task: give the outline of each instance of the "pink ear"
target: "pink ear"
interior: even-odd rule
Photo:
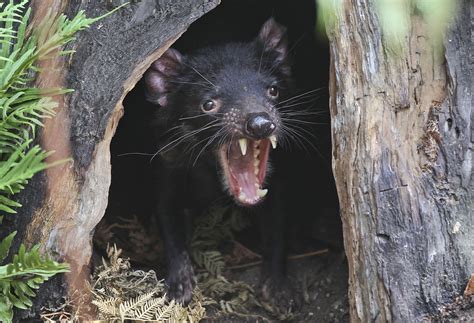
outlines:
[[[286,36],[286,28],[279,24],[272,18],[269,18],[264,24],[260,30],[257,40],[261,43],[263,47],[265,52],[273,52],[277,53],[277,61],[279,62],[283,61],[286,57],[287,53],[287,46],[288,44]]]
[[[173,85],[172,81],[179,73],[182,61],[182,55],[176,50],[170,48],[157,60],[152,64],[145,74],[144,77],[146,88],[146,94],[147,98],[150,102],[159,104],[161,106],[166,106],[168,102],[168,95],[171,91]]]

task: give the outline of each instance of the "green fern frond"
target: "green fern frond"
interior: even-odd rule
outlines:
[[[53,110],[58,104],[52,100],[51,96],[68,92],[70,90],[56,89],[41,89],[29,87],[39,69],[38,62],[71,53],[70,49],[62,51],[62,47],[74,39],[75,33],[86,28],[103,17],[87,18],[82,10],[71,21],[63,14],[55,20],[51,11],[41,24],[31,29],[27,28],[31,10],[26,8],[29,0],[21,0],[18,4],[11,0],[0,2],[0,223],[4,213],[15,213],[15,208],[22,206],[12,199],[12,195],[21,191],[33,175],[54,164],[46,165],[44,161],[49,154],[45,152],[38,146],[32,144],[37,128],[42,126],[42,119],[53,116]],[[0,322],[13,322],[13,307],[24,309],[32,305],[31,298],[35,296],[35,291],[45,281],[54,275],[68,271],[67,265],[58,263],[46,257],[41,258],[38,245],[27,252],[23,244],[11,263],[0,267]],[[15,233],[11,233],[0,242],[0,263],[6,258]]]
[[[20,191],[34,174],[46,168],[44,161],[47,156],[38,146],[30,147],[37,127],[42,126],[41,119],[53,116],[53,111],[57,104],[50,96],[68,92],[61,89],[39,89],[25,87],[38,69],[35,65],[38,60],[44,59],[72,40],[75,33],[89,26],[100,18],[87,19],[82,11],[71,20],[62,15],[51,23],[52,17],[51,12],[46,19],[27,38],[26,31],[31,9],[25,10],[25,6],[29,2],[25,0],[15,5],[12,0],[1,5],[0,24],[0,83],[0,211],[7,213],[15,213],[14,208],[21,206],[12,200],[9,196]],[[15,32],[14,24],[18,25]]]
[[[1,210],[7,213],[17,213],[12,207],[17,207],[21,205],[7,197],[5,197],[17,193],[22,190],[32,176],[38,172],[45,169],[47,166],[43,161],[49,155],[38,146],[34,146],[25,153],[24,152],[26,148],[30,145],[31,140],[27,141],[5,161],[0,163],[0,210]]]
[[[50,97],[42,97],[41,92],[30,90],[15,93],[11,96],[6,95],[0,99],[0,113],[1,117],[0,122],[0,155],[9,154],[18,149],[24,142],[33,138],[37,127],[42,127],[41,119],[53,116],[57,103],[53,101]],[[57,90],[55,94],[59,92],[65,92]]]
[[[3,64],[5,60],[9,55],[14,44],[15,40],[23,42],[22,38],[18,40],[17,34],[18,36],[20,33],[24,34],[23,21],[28,19],[30,15],[22,15],[24,8],[28,1],[25,0],[17,4],[15,4],[11,1],[7,3],[0,4],[0,57],[3,58],[0,62],[0,70],[4,69],[3,68]],[[20,24],[20,27],[16,33],[13,27],[14,23]],[[17,47],[22,46],[20,43]]]
[[[12,263],[0,267],[0,298],[7,305],[0,309],[0,319],[10,317],[13,306],[24,310],[32,305],[31,298],[35,296],[34,290],[38,289],[42,283],[58,273],[63,273],[68,271],[68,265],[58,263],[47,257],[42,257],[39,252],[39,246],[35,246],[31,250],[27,251],[24,245],[21,245],[18,254],[13,257]],[[2,250],[5,245],[9,247],[10,241],[5,242],[5,239],[2,243]]]
[[[10,234],[0,242],[0,262],[1,264],[8,255],[9,250],[14,237],[15,237],[16,233],[16,231]]]

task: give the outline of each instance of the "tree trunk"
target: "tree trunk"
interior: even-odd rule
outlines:
[[[72,88],[76,92],[56,98],[60,104],[55,118],[46,121],[44,129],[41,134],[41,144],[46,151],[55,151],[48,162],[71,158],[70,162],[48,169],[45,173],[35,177],[21,195],[20,200],[24,206],[16,218],[18,231],[17,243],[24,242],[28,245],[40,243],[42,247],[57,258],[70,263],[71,270],[64,281],[53,280],[44,286],[35,300],[36,304],[44,305],[51,301],[60,300],[61,296],[75,297],[84,293],[85,283],[89,276],[89,263],[92,251],[92,236],[96,225],[104,214],[108,199],[108,192],[111,178],[110,165],[110,142],[123,111],[122,102],[128,91],[132,89],[151,63],[155,60],[183,33],[192,22],[216,6],[220,0],[183,0],[178,2],[171,0],[156,1],[146,0],[128,5],[79,34],[71,47],[77,52],[69,59],[57,58],[38,75],[36,83],[41,87],[57,87]],[[83,9],[89,17],[96,17],[112,9],[109,5],[118,1],[88,1],[32,0],[33,16],[33,26],[41,22],[50,9],[54,17],[64,13],[71,17]],[[22,316],[38,317],[39,306],[31,312]]]
[[[435,312],[440,305],[452,302],[456,296],[461,295],[474,268],[474,241],[472,193],[474,189],[471,179],[472,165],[471,86],[469,58],[470,52],[470,0],[459,1],[460,9],[445,38],[445,56],[437,56],[427,36],[427,27],[421,16],[411,15],[410,34],[400,55],[392,55],[384,42],[373,1],[343,1],[342,10],[337,13],[337,24],[329,33],[332,60],[330,81],[333,148],[333,166],[342,214],[345,247],[349,265],[351,319],[355,322],[418,322],[427,314]]]

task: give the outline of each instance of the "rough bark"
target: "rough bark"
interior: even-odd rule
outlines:
[[[45,127],[40,136],[42,146],[49,151],[55,150],[49,161],[71,158],[70,162],[49,169],[43,174],[36,176],[20,197],[23,207],[17,217],[18,240],[30,245],[40,243],[44,250],[69,263],[72,269],[64,281],[56,280],[39,293],[38,304],[43,304],[48,299],[58,299],[62,296],[80,295],[89,276],[89,263],[92,251],[92,236],[95,227],[104,214],[108,199],[108,191],[110,183],[110,142],[123,111],[122,102],[125,96],[134,86],[151,63],[159,57],[188,27],[192,22],[217,5],[219,0],[187,0],[178,2],[171,0],[156,1],[144,0],[127,6],[95,24],[89,29],[80,33],[71,46],[76,52],[70,59],[55,59],[38,75],[37,84],[43,87],[61,87],[75,89],[72,94],[56,97],[60,104],[55,118],[46,121]],[[99,16],[111,9],[106,1],[85,1],[33,0],[31,4],[34,15],[33,24],[39,23],[50,9],[55,16],[64,13],[71,16],[83,9],[89,17]]]
[[[404,41],[402,55],[394,55],[384,42],[373,1],[343,1],[342,9],[337,15],[338,24],[329,32],[331,53],[331,101],[333,152],[333,166],[342,214],[345,247],[349,265],[351,318],[355,322],[418,322],[426,314],[435,312],[438,306],[451,302],[456,296],[461,295],[474,268],[474,256],[472,160],[471,96],[470,31],[469,0],[461,1],[457,16],[445,38],[446,55],[436,55],[429,40],[427,27],[422,18],[416,15],[410,17],[411,26],[409,38]]]

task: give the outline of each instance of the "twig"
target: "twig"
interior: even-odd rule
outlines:
[[[256,261],[244,264],[236,265],[227,267],[227,269],[233,270],[234,269],[241,269],[249,267],[252,267],[261,264],[262,262],[263,261],[260,260]]]
[[[251,255],[255,258],[261,259],[262,257],[261,255],[253,251],[238,241],[236,240],[231,241],[237,246],[242,249],[250,255]]]
[[[323,250],[319,250],[306,253],[302,254],[293,255],[288,257],[287,259],[290,260],[295,260],[309,257],[317,255],[324,254],[329,252],[329,249],[321,249]]]
[[[301,254],[293,255],[287,257],[287,260],[296,260],[314,256],[324,254],[329,252],[329,249],[322,249],[324,250],[319,250]],[[263,262],[260,260],[252,262],[243,264],[241,264],[232,266],[228,266],[227,269],[233,270],[234,269],[241,269],[255,266],[260,264]]]

